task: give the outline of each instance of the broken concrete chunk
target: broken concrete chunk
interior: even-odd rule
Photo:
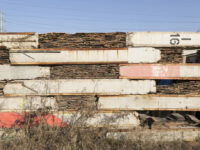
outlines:
[[[173,113],[168,117],[166,117],[170,120],[179,121],[185,121],[185,120],[184,116],[178,113]]]
[[[200,123],[200,120],[198,119],[193,115],[186,114],[185,117],[186,121],[188,121],[190,123]]]

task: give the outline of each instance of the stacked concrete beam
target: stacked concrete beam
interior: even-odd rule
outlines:
[[[98,108],[101,110],[131,110],[138,111],[136,110],[142,111],[146,111],[144,110],[151,111],[177,111],[198,111],[200,108],[200,97],[198,96],[185,96],[171,95],[173,96],[165,95],[130,95],[128,96],[103,96],[99,98]]]
[[[124,79],[93,79],[95,80],[87,79],[73,79],[51,80],[51,68],[48,66],[41,67],[32,65],[41,65],[86,64],[116,63],[128,63],[129,60],[128,55],[129,52],[127,48],[98,49],[31,49],[39,46],[33,46],[26,42],[36,42],[32,45],[37,44],[38,39],[34,41],[33,37],[24,37],[22,41],[14,39],[15,36],[9,36],[10,41],[1,41],[5,47],[10,48],[9,52],[11,65],[1,65],[0,70],[2,73],[0,76],[0,80],[6,81],[5,85],[3,88],[3,95],[0,99],[1,109],[4,113],[2,116],[13,117],[11,112],[18,112],[21,116],[23,111],[33,111],[39,109],[43,109],[47,108],[53,111],[53,115],[59,119],[61,119],[65,122],[70,123],[70,118],[72,119],[76,115],[81,116],[77,111],[73,114],[64,109],[65,113],[59,112],[59,96],[67,95],[71,96],[76,95],[108,95],[135,94],[146,94],[151,92],[155,92],[155,82],[149,81],[131,81]],[[120,116],[120,113],[104,112],[97,111],[94,116],[89,118],[85,121],[86,125],[99,126],[107,125],[118,126],[121,128],[127,128],[137,126],[139,125],[139,120],[136,112],[127,113],[125,117]],[[143,86],[146,88],[137,89],[138,86]],[[21,34],[16,36],[22,39]],[[135,59],[129,61],[139,61]],[[20,66],[11,66],[13,65],[22,65]],[[12,42],[10,43],[3,43],[4,42]],[[4,114],[8,111],[7,115]],[[16,42],[18,44],[12,44]],[[111,85],[115,87],[114,89]],[[112,120],[112,122],[107,122]]]
[[[127,41],[127,46],[132,47],[200,47],[200,43],[199,41],[200,37],[200,33],[198,32],[130,32],[127,34],[126,43]]]
[[[155,63],[159,61],[160,59],[160,51],[156,49],[152,48],[127,48],[107,49],[104,48],[100,49],[40,49],[24,50],[20,50],[10,51],[10,58],[11,64],[18,65],[31,65],[35,64],[39,65],[58,64],[93,64],[114,63]]]
[[[70,79],[66,80],[21,80],[14,82],[6,84],[4,88],[4,94],[9,96],[34,95],[88,95],[117,95],[138,94],[143,94],[154,93],[156,92],[155,81],[147,80],[140,80],[138,81],[123,79],[73,79]]]
[[[140,72],[140,80],[145,78],[150,79],[168,79],[181,80],[172,84],[174,85],[157,85],[157,92],[161,94],[199,94],[198,88],[200,87],[199,80],[198,82],[199,76],[192,73],[198,73],[198,64],[192,64],[192,66],[183,65],[185,62],[186,55],[193,53],[197,53],[199,46],[199,38],[200,34],[197,32],[131,32],[127,34],[127,46],[132,47],[148,47],[150,46],[161,50],[161,60],[157,63],[162,64],[157,66],[154,64],[146,68],[146,76]],[[121,78],[133,78],[135,70],[133,72],[133,68],[127,72],[127,70],[123,70],[130,67],[122,66],[121,68],[125,76],[121,75]],[[177,69],[174,68],[176,71],[169,73],[171,69],[171,63],[173,63],[175,68],[177,65]],[[144,64],[143,69],[139,69],[138,71],[142,71],[144,73]],[[139,66],[134,66],[134,69],[139,68]],[[189,80],[186,82],[182,80]],[[147,74],[148,71],[151,75]],[[139,72],[136,78],[139,76]],[[176,75],[173,73],[179,73]],[[196,62],[199,63],[198,59]],[[182,71],[182,76],[181,74]]]
[[[179,111],[196,111],[200,110],[198,105],[200,96],[199,98],[198,94],[196,97],[190,96],[178,96],[158,95],[160,96],[152,95],[131,95],[127,96],[121,96],[99,97],[99,103],[98,108],[104,110],[142,110],[140,111],[149,110],[161,110],[168,111],[172,110]],[[147,80],[151,79],[155,80],[160,79],[185,80],[200,80],[200,69],[198,64],[157,64],[153,63],[151,64],[143,63],[139,64],[133,63],[135,64],[124,64],[120,65],[120,78],[127,79],[138,79]],[[129,32],[127,36],[126,40],[128,48],[137,49],[142,49],[146,48],[150,49],[171,48],[171,47],[175,48],[200,47],[200,33],[189,33],[181,32],[177,33],[167,32]],[[144,58],[146,57],[144,54]]]
[[[5,32],[7,33],[0,33],[0,46],[6,46],[8,48],[14,49],[21,48],[19,49],[34,48],[38,48],[38,34],[34,33],[9,33]]]
[[[169,79],[188,80],[200,80],[200,65],[198,64],[167,64],[163,65],[159,64],[129,64],[127,65],[121,65],[120,68],[120,78],[133,79]]]
[[[88,125],[99,126],[106,125],[102,121],[106,119],[109,120],[114,116],[122,111],[127,112],[127,119],[123,120],[121,117],[118,121],[109,123],[112,125],[118,124],[124,128],[139,126],[139,120],[136,111],[152,110],[179,111],[196,111],[200,110],[199,102],[200,96],[196,95],[183,96],[173,95],[157,95],[156,79],[200,80],[200,68],[198,64],[193,64],[189,65],[183,64],[169,64],[176,62],[181,62],[183,58],[179,58],[179,54],[182,56],[182,51],[174,56],[180,60],[176,61],[167,61],[166,56],[177,49],[192,48],[200,47],[200,33],[188,33],[182,32],[178,33],[170,32],[132,32],[126,34],[126,47],[97,47],[99,46],[68,47],[62,43],[63,47],[56,46],[56,48],[44,47],[38,49],[38,41],[37,34],[29,33],[26,34],[22,33],[18,35],[9,33],[8,35],[4,34],[0,34],[6,40],[2,41],[3,46],[10,48],[9,53],[9,58],[10,64],[0,66],[0,80],[3,80],[3,94],[0,98],[0,103],[2,106],[2,111],[14,111],[35,110],[41,108],[50,108],[56,117],[61,118],[60,106],[64,103],[66,108],[75,108],[73,103],[84,104],[88,104],[97,109],[97,114],[92,118],[86,121]],[[67,123],[70,118],[70,112],[65,112],[64,119]],[[80,98],[85,99],[81,101],[94,101],[86,103],[79,102]],[[59,112],[59,116],[54,113]],[[77,111],[75,114],[80,115]],[[166,53],[165,57],[162,56]],[[167,64],[162,63],[167,62]]]
[[[13,80],[24,79],[28,79],[45,78],[49,78],[50,76],[50,67],[46,67],[32,66],[31,67],[27,66],[18,66],[4,65],[0,65],[0,72],[1,72],[0,76],[0,80]]]

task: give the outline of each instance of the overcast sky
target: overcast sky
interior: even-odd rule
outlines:
[[[200,0],[0,0],[0,10],[4,11],[5,23],[5,31],[10,32],[37,32],[41,33],[52,32],[65,32],[69,33],[82,32],[112,32],[119,31],[123,32],[132,31],[196,31],[200,30]]]

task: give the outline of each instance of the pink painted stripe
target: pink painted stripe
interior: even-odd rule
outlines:
[[[166,65],[142,64],[132,64],[134,65],[130,65],[120,66],[120,76],[123,77],[131,78],[136,79],[157,79],[178,78],[180,77],[180,65]]]

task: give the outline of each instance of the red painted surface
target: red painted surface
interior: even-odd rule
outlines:
[[[120,76],[123,77],[131,78],[136,79],[158,79],[175,78],[180,77],[180,65],[163,65],[145,64],[131,64],[133,65],[128,65],[120,66]]]
[[[30,114],[28,113],[22,113],[22,114],[14,112],[3,112],[1,113],[0,114],[0,128],[9,128],[21,126],[24,126],[25,120],[25,118]],[[50,126],[57,127],[67,127],[70,125],[66,123],[63,123],[61,119],[51,114],[47,114],[45,115],[41,115],[35,116],[31,118],[33,121],[32,125],[36,125],[41,123],[46,124]]]
[[[62,123],[64,122],[59,118],[53,115],[49,114],[48,115],[38,116],[37,115],[34,119],[34,123],[37,124],[41,123],[46,124],[48,124],[50,126],[65,127],[70,126],[66,123]]]
[[[19,126],[22,122],[24,122],[23,116],[21,114],[14,112],[4,112],[0,113],[0,127],[3,128],[8,128],[15,127]]]

